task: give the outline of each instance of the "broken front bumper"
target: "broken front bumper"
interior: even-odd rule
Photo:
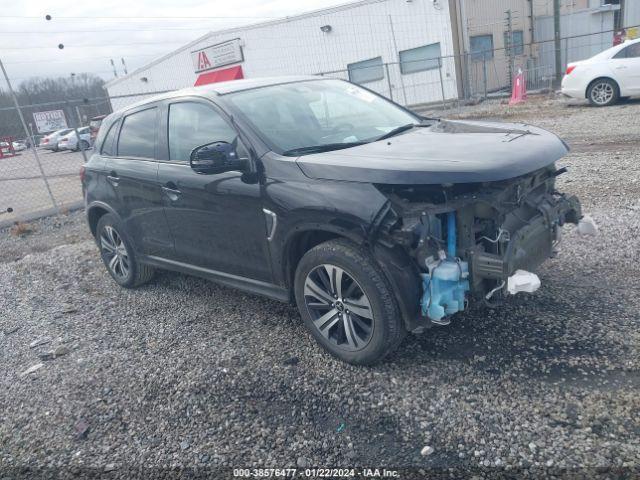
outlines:
[[[499,252],[495,253],[486,252],[483,244],[479,244],[467,251],[472,281],[471,291],[477,295],[484,295],[484,280],[506,281],[516,270],[534,270],[548,258],[554,256],[554,248],[560,237],[560,227],[568,222],[577,224],[581,216],[581,207],[577,198],[548,194],[535,206],[537,214],[523,222],[523,226],[499,239]]]

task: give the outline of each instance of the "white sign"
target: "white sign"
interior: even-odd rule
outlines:
[[[46,133],[62,129],[67,127],[66,117],[63,110],[52,110],[54,111],[34,112],[33,115],[38,133]]]
[[[244,61],[240,39],[235,39],[226,42],[214,45],[198,50],[191,52],[194,69],[195,73],[197,73]]]

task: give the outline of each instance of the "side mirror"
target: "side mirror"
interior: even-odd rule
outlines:
[[[215,142],[197,147],[193,149],[190,155],[190,165],[193,170],[202,174],[212,174],[221,173],[229,171],[243,171],[246,167],[246,161],[239,158],[236,150],[237,144],[237,137],[232,143],[221,141]]]

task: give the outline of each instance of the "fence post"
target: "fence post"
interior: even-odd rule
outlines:
[[[88,162],[85,150],[82,148],[80,135],[76,126],[73,127],[77,140],[78,148],[82,155],[85,164]],[[77,117],[77,125],[81,125],[82,121],[81,115],[77,105],[75,109]],[[70,102],[66,99],[65,101],[69,108],[71,108]]]
[[[0,66],[8,87],[8,89],[12,98],[26,136],[29,137],[29,131],[16,96],[11,84],[7,73],[1,59],[0,61]],[[58,205],[52,192],[47,178],[45,174],[37,152],[37,148],[33,148],[32,150],[41,175],[54,208],[58,210]]]
[[[464,88],[465,94],[465,100],[471,97],[472,90],[471,86],[470,71],[470,56],[466,51],[462,55],[464,59],[464,67],[465,65],[464,71],[466,88]]]
[[[488,83],[487,76],[486,59],[486,55],[483,55],[483,86],[484,100],[486,100],[488,95]]]
[[[440,57],[438,58],[439,66],[438,70],[439,72],[440,84],[441,88],[442,100],[442,107],[444,111],[446,107],[446,105],[445,92],[443,80],[442,69],[442,58]]]
[[[389,92],[389,97],[392,101],[393,99],[393,94],[391,82],[390,78],[389,69],[388,63],[385,63],[385,70],[387,81]]]

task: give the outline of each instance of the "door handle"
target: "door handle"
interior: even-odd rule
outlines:
[[[120,178],[116,176],[114,172],[111,172],[111,174],[107,176],[107,180],[115,187],[118,186],[118,185]]]
[[[166,195],[171,201],[176,201],[181,196],[182,192],[176,188],[175,189],[176,185],[171,182],[170,182],[163,186],[161,187],[163,191]]]

